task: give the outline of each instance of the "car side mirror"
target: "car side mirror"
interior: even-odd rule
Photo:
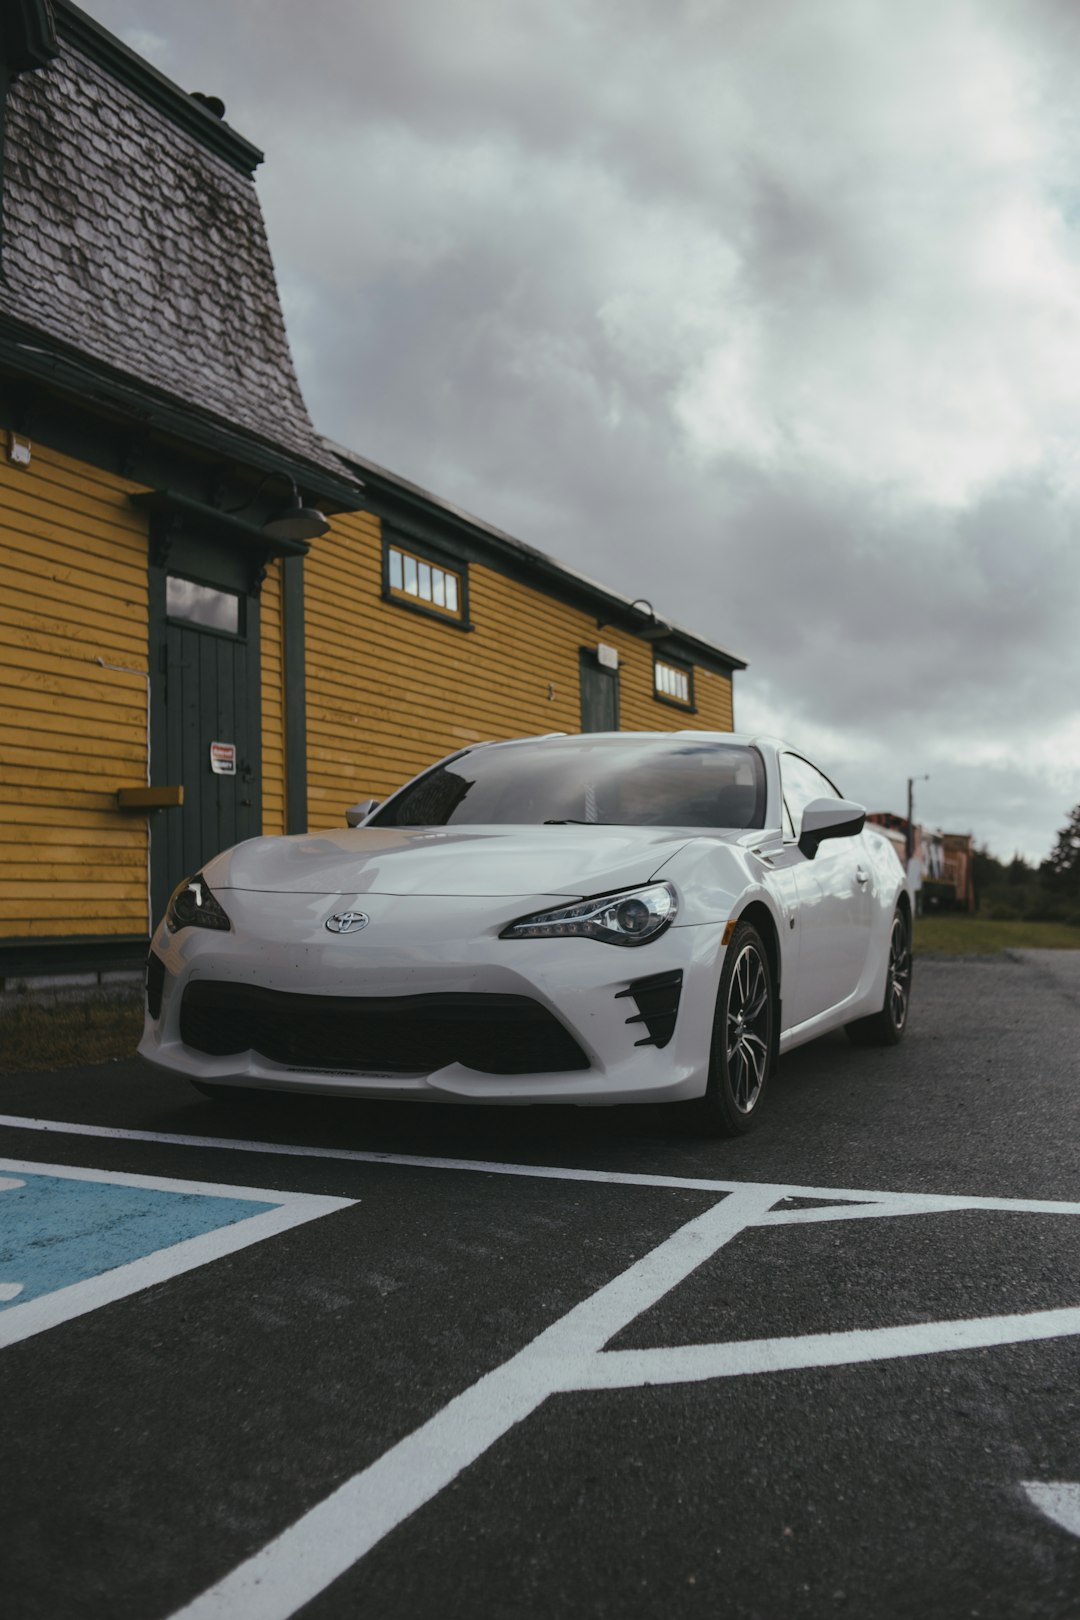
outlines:
[[[856,836],[862,831],[866,818],[865,808],[853,802],[841,799],[820,798],[812,801],[805,807],[802,818],[798,847],[807,859],[813,860],[820,844],[825,840]]]
[[[346,822],[349,827],[357,827],[363,824],[367,817],[377,809],[381,801],[371,798],[359,802],[346,811]]]

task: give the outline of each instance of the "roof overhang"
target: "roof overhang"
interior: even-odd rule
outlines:
[[[99,363],[65,349],[45,334],[0,316],[0,367],[24,379],[42,382],[83,408],[111,413],[137,424],[140,428],[178,440],[216,456],[226,457],[257,474],[281,473],[336,512],[358,510],[362,503],[363,483],[343,466],[341,477],[284,445],[275,444]]]
[[[203,536],[239,545],[264,557],[294,557],[306,555],[310,548],[308,542],[273,538],[257,525],[168,489],[157,489],[129,494],[128,499],[133,505],[167,522],[191,524]]]

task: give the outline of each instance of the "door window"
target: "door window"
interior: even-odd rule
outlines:
[[[185,621],[202,627],[234,635],[241,634],[241,597],[236,593],[211,587],[177,575],[169,574],[166,578],[166,613],[168,618]]]
[[[841,798],[842,796],[831,782],[820,771],[799,756],[785,752],[781,761],[781,776],[785,815],[785,838],[794,839],[798,837],[804,810],[811,801],[821,798]]]

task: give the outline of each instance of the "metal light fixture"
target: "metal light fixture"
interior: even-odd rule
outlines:
[[[651,603],[647,599],[639,598],[630,604],[631,611],[643,608],[648,610],[648,621],[642,628],[634,627],[634,633],[647,642],[657,642],[672,634],[672,626],[657,617]],[[599,616],[596,622],[600,630],[613,621]]]
[[[251,511],[266,485],[276,478],[282,478],[290,484],[292,498],[288,506],[270,514],[261,525],[261,531],[271,539],[287,541],[304,541],[322,538],[330,529],[329,521],[318,508],[304,506],[295,479],[281,470],[266,474],[257,486],[251,498],[237,506],[223,508],[224,513],[229,516]]]
[[[271,515],[261,525],[263,533],[275,540],[302,541],[318,539],[328,533],[330,525],[324,514],[316,508],[304,505],[295,481],[289,477],[292,493],[292,500],[288,506]]]
[[[658,619],[651,603],[647,599],[641,598],[635,600],[631,605],[632,610],[643,607],[648,609],[649,617],[649,623],[637,632],[644,641],[655,642],[663,639],[671,633],[671,626],[663,621]]]

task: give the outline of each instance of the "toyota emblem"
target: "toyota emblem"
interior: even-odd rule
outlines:
[[[333,915],[326,920],[325,927],[330,931],[335,933],[344,934],[356,932],[366,927],[370,919],[367,914],[357,911],[345,911]]]

